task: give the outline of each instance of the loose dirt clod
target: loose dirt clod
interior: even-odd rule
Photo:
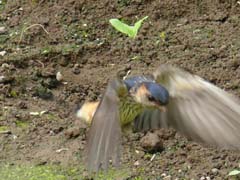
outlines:
[[[163,150],[164,149],[162,140],[160,139],[158,135],[154,133],[148,132],[145,136],[141,138],[140,143],[142,147],[143,147],[146,152],[158,152]]]
[[[72,128],[71,128],[65,131],[65,133],[64,133],[67,139],[75,138],[79,136],[79,135],[83,135],[85,133],[85,129],[80,128],[76,127]]]

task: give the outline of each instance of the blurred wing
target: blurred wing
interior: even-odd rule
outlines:
[[[154,75],[156,81],[167,88],[170,94],[170,100],[168,105],[166,114],[161,116],[162,120],[174,128],[193,140],[203,142],[210,145],[216,145],[225,148],[240,148],[240,104],[236,97],[232,96],[223,90],[197,76],[196,76],[184,71],[170,66],[164,65],[157,70]]]
[[[112,161],[113,165],[117,166],[120,160],[121,136],[121,130],[119,116],[118,103],[117,88],[121,85],[119,81],[115,80],[109,83],[105,93],[99,105],[93,118],[92,124],[90,129],[88,138],[86,151],[87,155],[87,168],[91,171],[97,171],[100,169],[107,169],[110,161]]]
[[[141,132],[146,132],[150,130],[153,130],[161,128],[168,128],[166,113],[164,113],[157,109],[145,109],[142,113],[137,116],[134,121],[134,125],[133,127],[134,131]]]

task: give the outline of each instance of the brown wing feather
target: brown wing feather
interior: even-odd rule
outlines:
[[[202,79],[198,76],[192,75],[182,70],[169,66],[161,66],[154,74],[156,81],[167,88],[171,97],[169,105],[167,107],[167,113],[165,117],[168,124],[184,134],[188,137],[196,141],[200,141],[210,145],[216,145],[225,148],[240,148],[240,106],[238,98],[234,97],[212,84]]]
[[[114,80],[109,83],[105,93],[97,109],[92,122],[89,133],[86,150],[87,156],[87,168],[91,171],[97,171],[100,169],[107,169],[109,165],[109,161],[112,159],[113,165],[117,166],[120,160],[121,136],[121,129],[120,125],[119,116],[118,102],[119,100],[117,94],[117,88],[122,85],[118,80]]]

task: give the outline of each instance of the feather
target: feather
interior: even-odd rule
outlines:
[[[167,106],[167,111],[165,116],[168,124],[188,137],[193,140],[205,143],[209,145],[215,145],[219,147],[230,149],[240,149],[240,105],[237,97],[234,97],[225,91],[195,75],[173,67],[164,65],[157,69],[154,75],[156,82],[166,87],[169,92],[171,97]],[[159,122],[161,117],[159,115]]]
[[[121,137],[121,130],[119,116],[119,110],[118,106],[119,100],[117,93],[117,89],[121,86],[120,82],[117,80],[112,80],[108,85],[105,93],[94,115],[92,123],[90,129],[87,144],[86,151],[87,159],[87,166],[88,170],[93,171],[97,171],[101,168],[103,169],[107,169],[109,165],[110,159],[116,167],[120,161]]]

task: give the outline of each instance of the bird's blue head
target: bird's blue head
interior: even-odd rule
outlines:
[[[160,85],[154,82],[143,82],[138,84],[137,84],[133,87],[129,91],[136,101],[144,105],[148,106],[161,107],[168,104],[169,96],[167,89]]]

